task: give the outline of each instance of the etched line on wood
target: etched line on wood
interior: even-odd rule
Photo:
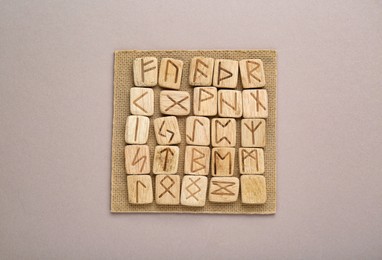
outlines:
[[[201,108],[201,103],[210,99],[214,98],[214,94],[213,94],[210,92],[206,90],[202,89],[200,89],[199,100],[198,104],[198,108],[199,112]],[[208,95],[208,97],[203,99],[202,97],[202,93],[204,93]]]
[[[143,160],[143,162],[141,166],[140,171],[142,172],[146,162],[147,158],[147,156],[145,155],[141,156],[138,160],[138,155],[140,151],[140,146],[137,150],[137,151],[133,159],[132,165],[134,166],[138,163]]]
[[[168,159],[170,153],[173,157],[174,156],[174,152],[168,147],[165,148],[159,152],[162,153],[160,154],[165,153],[165,157],[163,166],[163,170],[166,171],[167,171]]]
[[[186,197],[186,200],[192,197],[193,198],[197,201],[199,201],[199,200],[195,195],[201,191],[201,189],[197,184],[197,182],[202,178],[199,178],[195,180],[191,179],[190,178],[191,183],[190,184],[186,186],[186,190],[189,192],[189,196]],[[193,192],[189,189],[194,186],[198,189],[197,190]]]
[[[228,126],[231,122],[229,119],[225,124],[224,124],[219,121],[220,120],[215,120],[215,142],[218,143],[222,142],[224,140],[230,144],[231,144],[231,141],[225,136],[224,136],[219,139],[218,138],[218,124],[224,128]]]
[[[163,136],[161,137],[165,137],[167,136],[166,134],[162,132],[165,122],[166,121],[163,121],[160,127],[159,131],[159,135]],[[170,139],[169,140],[170,143],[173,138],[175,134],[173,131],[167,129],[166,132],[170,133],[171,135]]]
[[[171,110],[170,109],[177,105],[184,110],[187,111],[187,108],[181,104],[181,103],[189,98],[188,96],[187,96],[183,98],[178,101],[177,101],[170,96],[171,95],[166,95],[168,99],[169,99],[173,102],[172,105],[170,105],[167,109],[166,107],[165,111]]]
[[[143,107],[138,104],[137,105],[138,100],[142,99],[144,96],[148,94],[148,92],[146,92],[142,94],[133,101],[133,104],[140,109],[146,113],[148,113]]]
[[[186,136],[190,139],[189,140],[193,142],[195,138],[195,133],[196,123],[198,123],[202,126],[204,126],[204,125],[199,119],[195,119],[193,122],[193,128],[192,137],[189,135]]]
[[[231,104],[223,98],[223,94],[221,92],[220,97],[220,113],[222,113],[223,105],[224,104],[225,104],[232,109],[236,111],[237,107],[237,92],[235,92],[235,100],[234,105]]]
[[[261,102],[259,98],[259,91],[256,91],[256,94],[255,94],[251,92],[250,94],[256,101],[256,111],[259,112],[260,106],[265,110],[266,110],[266,108]]]
[[[242,170],[244,173],[245,169],[245,161],[248,157],[253,159],[254,161],[255,159],[256,164],[256,168],[257,172],[259,170],[258,153],[256,149],[253,150],[249,152],[244,149],[242,151]],[[255,152],[255,156],[251,154],[253,153]]]
[[[168,74],[169,64],[170,64],[174,66],[176,71],[175,75],[175,79],[174,83],[177,83],[178,77],[179,69],[173,61],[169,60],[167,60],[165,74],[165,79],[163,80],[167,81]]]
[[[221,62],[219,62],[218,65],[218,84],[219,86],[220,82],[233,76],[233,74],[229,71],[221,66]],[[221,78],[221,71],[223,71],[227,73],[228,75],[224,77]]]
[[[202,152],[200,151],[196,148],[192,148],[192,154],[191,172],[196,172],[202,170],[206,168],[206,165],[198,161],[199,160],[205,158],[206,155]],[[196,153],[200,155],[201,156],[197,157],[195,155]],[[199,168],[196,166],[194,166],[195,164],[199,166]]]
[[[136,117],[136,124],[134,137],[134,141],[137,141],[138,132],[139,124],[139,117]]]
[[[252,144],[255,144],[255,132],[259,127],[262,123],[262,121],[259,122],[256,126],[255,128],[254,125],[254,121],[251,121],[251,126],[247,125],[249,124],[244,123],[244,124],[251,133],[252,140]]]
[[[196,80],[197,72],[198,72],[205,77],[207,77],[207,73],[206,75],[202,70],[199,69],[198,65],[201,64],[208,69],[209,68],[208,65],[201,60],[200,59],[196,59],[196,64],[194,73],[193,78],[194,83]]]
[[[216,195],[220,195],[233,196],[236,194],[230,190],[229,191],[229,187],[234,186],[235,184],[235,182],[221,181],[212,181],[212,185],[213,184],[219,187],[219,188],[214,191],[211,192],[211,194]]]
[[[218,158],[216,157],[219,157],[221,161],[225,160],[225,159],[228,155],[229,163],[229,168],[228,166],[229,175],[231,175],[232,171],[232,162],[231,164],[232,157],[231,152],[228,152],[223,156],[222,157],[218,151],[215,151],[214,156],[214,161],[215,173],[216,175],[217,164],[217,160]]]
[[[175,182],[170,176],[166,175],[160,182],[161,186],[165,189],[159,196],[159,198],[160,198],[166,194],[167,193],[169,193],[174,199],[175,197],[175,196],[171,191],[170,189],[175,185]],[[164,185],[164,181],[168,180],[167,179],[171,182],[168,186],[166,186]]]
[[[260,66],[260,64],[254,61],[247,61],[246,63],[247,73],[247,77],[250,84],[251,82],[251,77],[252,77],[259,82],[261,82],[261,79],[257,77],[254,73]],[[249,68],[249,64],[253,64],[256,66],[250,70]]]
[[[138,200],[139,194],[139,189],[138,191],[139,187],[139,183],[143,188],[146,188],[146,185],[142,182],[139,180],[137,180],[136,185],[136,203],[138,203],[139,199]]]
[[[150,60],[146,62],[143,62],[143,57],[141,60],[141,76],[143,83],[145,79],[144,75],[146,71],[147,72],[150,71],[156,68],[156,66],[146,69],[144,69],[145,66],[151,64],[153,61],[154,63],[154,60]]]

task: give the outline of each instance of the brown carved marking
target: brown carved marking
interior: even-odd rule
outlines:
[[[170,189],[174,186],[175,182],[171,177],[167,176],[165,176],[160,182],[161,186],[165,189],[159,196],[160,199],[164,194],[169,193],[174,199],[175,197],[175,196],[171,191]],[[166,187],[164,184],[164,181],[167,179],[171,181],[170,185]]]
[[[133,101],[133,104],[140,109],[146,113],[148,113],[143,107],[137,104],[138,100],[142,99],[144,96],[148,94],[148,92],[146,92],[142,94]]]
[[[133,160],[132,165],[134,166],[142,160],[143,160],[143,162],[140,169],[140,172],[142,172],[143,168],[145,165],[147,158],[147,156],[146,155],[142,156],[138,159],[138,155],[140,151],[140,147],[138,148]]]
[[[141,60],[141,76],[143,83],[144,81],[144,73],[152,70],[156,68],[156,66],[146,69],[144,69],[145,66],[153,62],[154,62],[154,60],[150,60],[146,62],[143,62],[143,57]]]
[[[221,62],[219,62],[218,65],[218,84],[219,86],[220,82],[233,76],[233,74],[229,71],[221,66]],[[221,78],[220,75],[221,77],[221,71],[223,71],[227,73],[228,75],[224,77]]]
[[[252,135],[252,144],[255,144],[255,132],[259,127],[262,123],[262,121],[259,122],[256,126],[255,128],[254,125],[254,121],[251,121],[251,126],[250,126],[245,123],[244,124],[251,133]]]
[[[242,171],[244,172],[245,167],[245,163],[244,163],[247,158],[249,157],[253,159],[254,161],[255,159],[256,164],[256,168],[257,172],[259,168],[258,161],[258,153],[256,149],[253,149],[253,150],[249,152],[244,149],[242,151]],[[254,157],[252,154],[254,151],[256,155]]]
[[[168,136],[166,134],[162,132],[165,122],[165,121],[164,119],[159,130],[159,135],[163,137],[164,137]],[[173,131],[167,129],[166,131],[171,134],[171,136],[169,140],[170,143],[173,138],[175,134]]]
[[[193,79],[194,83],[196,80],[197,72],[198,72],[204,76],[204,77],[208,77],[207,76],[203,71],[198,68],[198,65],[201,64],[208,69],[208,65],[201,60],[200,59],[196,59],[195,71],[194,72]]]
[[[213,98],[214,96],[215,95],[206,90],[202,89],[200,89],[199,98],[198,108],[199,112],[201,108],[201,103],[205,101]],[[205,93],[209,96],[206,98],[202,99],[202,93]]]
[[[218,132],[217,134],[218,130],[218,124],[222,126],[224,128],[229,124],[232,122],[229,120],[224,124],[222,124],[219,120],[215,120],[215,142],[218,143],[219,143],[224,140],[230,144],[231,144],[231,141],[225,136],[221,137],[218,141]]]
[[[172,105],[165,109],[165,111],[167,111],[171,109],[172,108],[177,105],[184,110],[187,111],[187,108],[181,104],[181,103],[189,98],[188,96],[185,97],[178,101],[174,100],[170,95],[166,95],[168,99],[170,99],[173,103]]]
[[[195,134],[196,123],[198,123],[202,126],[204,126],[204,125],[199,119],[195,119],[193,122],[193,128],[192,137],[188,135],[186,136],[193,142],[194,142]]]
[[[139,117],[136,117],[136,126],[135,130],[134,141],[138,140],[137,139],[138,130],[139,126]]]
[[[169,64],[170,64],[174,66],[176,71],[175,75],[175,79],[174,83],[177,83],[179,69],[173,61],[169,60],[167,60],[165,74],[165,79],[163,80],[167,81],[168,74]]]
[[[229,107],[235,111],[236,111],[237,107],[237,92],[235,92],[235,101],[234,105],[231,104],[225,100],[224,100],[222,92],[220,95],[220,113],[222,113],[223,105],[224,104],[225,104]]]
[[[231,152],[228,152],[223,156],[222,157],[218,151],[215,151],[214,156],[214,161],[215,175],[218,175],[216,174],[217,168],[217,161],[218,157],[223,161],[228,156],[229,161],[229,165],[228,169],[229,171],[229,175],[231,174],[232,170],[232,162],[231,164],[232,157]]]
[[[227,188],[235,185],[235,182],[221,181],[212,181],[212,184],[218,186],[219,188],[214,191],[211,192],[211,194],[216,195],[222,195],[233,196],[236,194]]]
[[[266,109],[266,108],[261,102],[259,98],[259,91],[254,91],[257,93],[255,94],[252,92],[249,94],[255,99],[256,103],[256,111],[259,112],[260,105],[265,111]]]
[[[252,61],[248,61],[246,62],[247,76],[249,83],[251,83],[251,77],[252,77],[258,81],[259,83],[261,80],[261,79],[257,77],[254,73],[254,71],[256,71],[260,66],[260,64],[256,62]],[[249,68],[249,64],[254,64],[255,66],[251,71]]]
[[[163,171],[167,171],[168,157],[169,153],[173,156],[174,156],[174,152],[168,147],[160,151],[160,155],[161,154],[165,152],[165,156],[163,168]]]
[[[206,155],[197,149],[196,148],[192,148],[192,159],[191,168],[191,172],[196,172],[206,168],[205,164],[198,162],[198,160],[205,158]],[[195,152],[199,154],[200,155],[199,157],[195,157]],[[200,166],[198,167],[200,168],[195,167],[194,169],[194,163]]]
[[[144,187],[142,188],[146,188],[146,185],[142,182],[139,180],[136,182],[136,203],[138,203],[139,199],[138,200],[139,192],[138,194],[139,184],[142,186]]]
[[[186,185],[186,189],[189,193],[189,196],[186,197],[186,200],[192,197],[197,201],[199,201],[199,200],[195,195],[201,191],[201,189],[197,184],[197,182],[202,178],[199,178],[195,180],[195,181],[191,179],[190,180],[191,183],[187,186]],[[197,191],[193,192],[189,189],[193,186],[195,186],[197,189]]]

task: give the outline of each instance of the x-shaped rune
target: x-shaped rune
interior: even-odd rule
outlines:
[[[216,195],[227,195],[231,196],[236,195],[233,192],[228,189],[230,187],[236,184],[234,182],[218,181],[212,181],[212,185],[213,184],[219,187],[220,188],[210,193]]]
[[[172,108],[177,105],[184,110],[187,111],[187,108],[181,104],[181,103],[189,98],[188,96],[185,97],[177,101],[174,99],[169,95],[167,95],[167,98],[170,99],[173,103],[172,105],[165,109],[165,111],[167,111],[171,109]]]

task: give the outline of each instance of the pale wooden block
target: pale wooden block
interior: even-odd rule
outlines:
[[[192,86],[211,86],[213,77],[214,60],[213,58],[201,57],[193,57],[190,65],[189,84]]]
[[[263,63],[260,59],[249,59],[245,60],[241,60],[239,63],[241,76],[243,87],[244,88],[257,88],[264,87],[266,83],[265,80],[265,76],[264,72]]]
[[[138,115],[150,116],[153,115],[154,111],[154,93],[152,89],[150,88],[142,88],[134,87],[130,89],[130,110],[131,114]]]
[[[190,102],[191,102],[189,93],[185,91],[161,91],[160,94],[160,112],[166,115],[179,115],[177,116],[188,115],[190,112]]]
[[[137,86],[149,86],[151,87],[157,85],[158,71],[158,62],[156,57],[141,57],[143,58],[138,58],[134,60],[133,64],[134,80],[134,85]]]
[[[243,147],[265,147],[266,145],[266,121],[263,119],[242,119],[241,124],[241,143]]]
[[[147,142],[149,133],[149,129],[150,121],[148,117],[142,116],[136,116],[132,115],[127,117],[126,123],[125,134],[125,139],[126,143],[131,144],[144,144]]]
[[[231,118],[213,118],[211,124],[212,122],[211,129],[211,140],[212,146],[217,147],[231,147],[236,145],[236,120]]]
[[[157,175],[156,177],[155,200],[156,204],[163,205],[176,205],[180,203],[180,176],[178,175]]]
[[[215,116],[217,113],[217,88],[213,87],[196,87],[198,88],[194,88],[194,92],[193,109],[195,115],[202,116]]]
[[[268,116],[268,97],[267,92],[264,88],[259,90],[244,90],[242,94],[243,98],[243,117],[246,118],[267,118]]]
[[[243,174],[263,174],[265,170],[264,161],[264,153],[263,149],[259,148],[239,148],[239,161],[240,173]]]
[[[168,117],[164,117],[156,118],[153,122],[154,126],[154,130],[156,138],[158,144],[164,145],[175,144],[179,144],[181,141],[181,136],[179,130],[178,122],[176,117],[174,116],[166,116]]]
[[[241,91],[231,90],[219,90],[218,93],[218,115],[222,117],[230,117],[239,118],[241,117],[243,112],[242,103],[242,96]]]
[[[185,152],[184,171],[185,174],[200,175],[208,175],[209,173],[210,161],[210,149],[209,147],[197,146],[186,146]]]
[[[235,177],[212,177],[210,181],[209,192],[209,201],[213,202],[224,203],[234,202],[237,201],[239,192],[239,179]]]
[[[189,116],[186,120],[186,142],[187,144],[196,145],[204,145],[208,146],[210,143],[210,120],[206,117],[193,116]]]
[[[155,148],[153,166],[153,173],[156,174],[173,174],[177,173],[178,169],[179,153],[179,147],[177,146],[156,146]]]
[[[223,147],[221,148],[212,148],[212,152],[211,169],[212,176],[233,176],[235,159],[235,148],[231,148]]]
[[[146,174],[150,173],[150,156],[149,149],[148,145],[127,145],[125,148],[125,166],[127,174]]]
[[[206,199],[208,181],[207,177],[203,176],[197,176],[185,175],[183,178],[182,182],[181,193],[181,204],[186,206],[190,206],[201,207],[205,205]]]
[[[158,81],[160,86],[164,88],[175,89],[179,89],[180,87],[182,75],[183,65],[183,61],[170,58],[163,58],[160,64],[159,77]]]
[[[239,71],[238,61],[225,59],[216,59],[215,62],[214,67],[213,82],[213,86],[221,88],[235,88],[237,87],[238,77],[238,69]]]
[[[150,175],[129,175],[131,176],[127,176],[127,183],[128,199],[129,203],[134,204],[148,204],[153,202],[153,195],[152,180]]]
[[[245,175],[241,176],[241,197],[242,203],[249,204],[263,204],[265,203],[267,199],[266,188],[266,181],[264,176],[260,175]]]

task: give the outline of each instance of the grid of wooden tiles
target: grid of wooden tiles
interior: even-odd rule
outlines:
[[[224,213],[224,207],[230,208],[232,204],[240,204],[244,210],[252,214],[250,207],[255,209],[266,204],[269,191],[267,184],[267,123],[270,107],[266,79],[266,66],[260,58],[247,57],[239,60],[205,56],[195,56],[186,60],[175,56],[156,56],[154,51],[153,55],[142,55],[133,59],[131,68],[134,86],[129,87],[129,104],[130,112],[126,117],[124,134],[125,146],[126,202],[134,208],[134,212],[160,212],[201,212],[203,207],[220,207],[220,213]],[[150,205],[157,205],[154,210],[147,210]],[[154,137],[155,145],[148,140]],[[275,213],[273,209],[265,213]]]

